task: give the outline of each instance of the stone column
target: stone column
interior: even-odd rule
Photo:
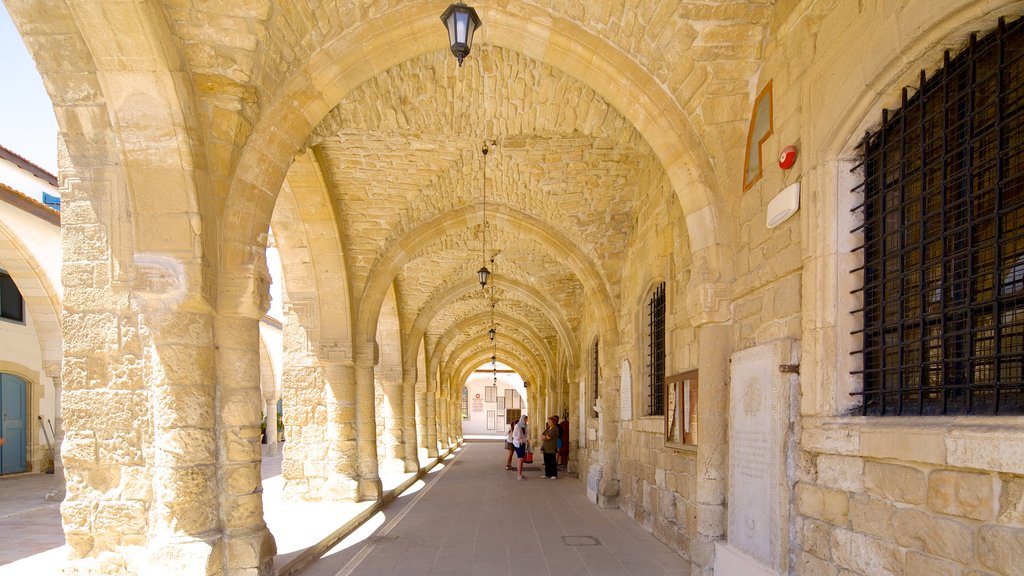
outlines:
[[[59,502],[64,500],[66,492],[66,483],[61,453],[64,434],[63,429],[63,422],[61,416],[61,405],[62,383],[59,366],[48,368],[47,374],[52,380],[55,396],[54,402],[55,406],[54,435],[53,457],[54,461],[54,487],[45,497],[45,501]]]
[[[425,376],[421,371],[417,370],[417,376],[414,384],[415,404],[415,415],[414,419],[417,433],[417,457],[418,461],[424,457],[429,458],[435,457],[430,455],[430,446],[427,415],[427,388]]]
[[[360,500],[378,500],[382,495],[382,486],[379,476],[376,437],[375,391],[374,368],[377,362],[377,347],[374,341],[354,346],[355,380],[358,468],[359,496]]]
[[[219,314],[214,321],[217,349],[216,359],[218,390],[218,428],[217,463],[221,521],[225,538],[227,575],[268,575],[272,573],[272,564],[276,546],[263,518],[260,429],[262,394],[261,390],[259,344],[259,322],[264,313],[263,309],[250,310],[247,305],[244,309]],[[268,422],[268,431],[276,429],[276,422]]]
[[[284,490],[287,497],[315,501],[323,498],[322,489],[327,482],[330,450],[327,436],[329,404],[328,393],[331,387],[324,367],[314,352],[315,346],[310,340],[308,331],[301,319],[310,317],[308,301],[287,301],[284,307],[282,374],[282,399],[288,416],[286,426],[287,441],[284,447],[282,463],[282,476],[285,483]]]
[[[414,472],[419,471],[417,419],[416,374],[415,357],[412,366],[403,366],[402,383],[402,424],[404,467],[404,472]]]
[[[619,399],[620,380],[619,375],[621,368],[615,360],[614,354],[602,353],[599,388],[600,394],[598,399],[599,413],[598,427],[599,455],[604,470],[598,489],[598,505],[603,508],[617,508],[620,482],[619,465],[620,454],[618,436],[620,420]],[[605,343],[612,339],[602,338]]]
[[[375,381],[375,401],[376,413],[375,430],[377,434],[378,467],[380,473],[400,473],[405,471],[404,399],[401,370],[396,367],[384,367],[379,365],[374,369]]]
[[[266,419],[266,443],[267,447],[266,451],[268,456],[276,457],[278,454],[278,447],[277,418],[278,414],[277,407],[277,401],[273,398],[264,398],[264,412]]]
[[[327,480],[323,489],[323,499],[334,501],[357,501],[360,493],[358,466],[358,439],[356,378],[354,366],[325,360],[322,364],[325,378],[327,382],[327,430],[326,439],[328,447]]]
[[[424,440],[427,450],[427,456],[431,458],[436,458],[439,454],[439,436],[438,431],[439,419],[438,415],[439,405],[437,401],[437,385],[436,376],[432,373],[426,374],[426,382],[425,405],[424,415],[426,435]]]
[[[220,495],[224,490],[221,459],[223,445],[218,435],[218,415],[215,400],[216,381],[213,318],[205,311],[161,310],[158,302],[142,305],[139,323],[145,361],[145,384],[149,390],[152,419],[153,464],[149,472],[152,501],[149,505],[151,524],[145,546],[145,564],[155,574],[189,573],[202,574],[226,573],[225,558],[212,551],[224,549],[226,536]],[[116,472],[133,477],[142,471],[124,467]],[[140,519],[120,518],[117,524],[130,526]],[[120,405],[124,399],[111,398],[106,406]],[[139,508],[133,515],[145,515],[145,509],[139,501]],[[271,553],[260,559],[270,561],[274,546],[270,539]],[[74,444],[69,429],[65,444]],[[64,400],[65,412],[70,400],[66,391]],[[252,456],[252,445],[247,445],[246,455]],[[257,418],[253,435],[259,431]],[[108,475],[114,466],[105,466]],[[65,465],[70,451],[65,450]],[[258,477],[252,489],[259,487]],[[252,439],[258,448],[258,437]]]
[[[697,328],[699,352],[698,364],[699,376],[698,412],[700,416],[700,442],[697,449],[696,489],[697,533],[690,546],[691,572],[695,574],[706,574],[712,570],[715,556],[715,541],[726,538],[728,478],[728,447],[727,420],[729,401],[728,379],[730,358],[732,351],[732,329],[729,324],[729,304],[726,297],[730,289],[728,285],[691,283],[687,290],[689,295],[688,306],[692,324]]]

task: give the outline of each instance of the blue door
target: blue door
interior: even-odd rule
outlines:
[[[26,400],[26,381],[14,375],[0,373],[0,434],[4,439],[4,443],[0,448],[0,474],[6,474],[26,471],[26,420],[25,416]]]

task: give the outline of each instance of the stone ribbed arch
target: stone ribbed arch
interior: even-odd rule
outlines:
[[[48,6],[45,21],[31,3],[11,6],[11,16],[21,29],[54,104],[57,121],[70,161],[87,189],[95,178],[104,182],[103,195],[126,191],[132,205],[121,209],[132,214],[133,244],[135,252],[170,254],[197,262],[202,255],[203,224],[207,225],[207,235],[214,232],[212,205],[202,206],[198,189],[204,184],[195,171],[202,148],[191,136],[198,133],[193,100],[182,61],[171,47],[174,41],[160,7],[152,1],[115,4],[100,2],[78,2]],[[197,276],[186,279],[184,289],[197,292],[201,279],[194,270],[187,270]]]
[[[461,372],[474,362],[488,362],[495,348],[487,335],[483,335],[462,341],[440,364],[442,373],[456,374]],[[533,349],[517,340],[499,335],[496,339],[498,352],[502,353],[499,357],[503,363],[508,364],[507,360],[517,359],[526,369],[522,372],[534,375],[545,374],[543,359],[539,357]]]
[[[351,312],[347,271],[334,203],[331,197],[329,185],[313,150],[297,156],[280,191],[271,224],[281,258],[281,265],[289,301],[302,323],[315,350],[322,358],[334,361],[351,361]]]
[[[723,274],[720,250],[730,236],[713,169],[682,108],[658,80],[621,49],[571,21],[553,16],[541,8],[520,2],[513,6],[485,1],[475,7],[486,23],[476,42],[513,49],[566,72],[598,93],[639,130],[663,165],[687,217],[691,248],[704,254],[698,273],[716,277]],[[330,38],[275,89],[278,99],[267,104],[242,154],[228,199],[227,214],[238,214],[225,234],[225,262],[230,266],[244,266],[250,261],[286,170],[291,159],[315,127],[337,103],[363,82],[401,62],[433,50],[446,50],[446,35],[438,33],[437,6],[427,3],[412,3],[356,25]]]
[[[361,341],[374,333],[381,304],[389,286],[404,264],[414,258],[419,248],[453,232],[482,225],[483,216],[477,206],[464,206],[435,217],[411,229],[408,234],[392,244],[378,259],[372,269],[360,301],[356,327],[356,338]],[[515,230],[538,241],[573,272],[582,284],[595,310],[602,334],[612,342],[617,342],[616,318],[607,283],[592,258],[552,226],[538,218],[506,205],[494,205],[489,208],[487,217],[490,224],[506,229]]]
[[[535,306],[542,311],[555,330],[563,349],[571,359],[575,359],[576,347],[571,336],[572,332],[570,324],[555,302],[543,292],[528,284],[500,274],[492,274],[492,282],[496,285],[500,285],[502,290]],[[474,278],[469,278],[452,286],[446,291],[439,294],[422,307],[410,331],[405,337],[407,344],[405,349],[413,349],[408,343],[419,342],[438,313],[457,300],[480,289],[478,281]]]
[[[460,390],[472,373],[479,368],[488,364],[491,354],[490,349],[482,349],[468,356],[446,372],[452,376],[452,381],[456,383]],[[535,382],[541,375],[529,362],[518,357],[510,356],[501,362],[513,370],[526,381]],[[507,351],[499,347],[499,352]]]
[[[0,266],[9,274],[16,284],[28,310],[38,337],[43,368],[47,376],[59,376],[62,353],[62,339],[60,318],[61,304],[61,294],[47,274],[44,266],[6,223],[0,218]]]
[[[451,327],[441,336],[427,360],[428,369],[438,365],[444,361],[446,356],[450,357],[455,354],[448,354],[450,348],[456,350],[460,348],[462,342],[460,338],[464,336],[467,329],[475,328],[484,333],[484,328],[490,325],[491,313],[487,311],[467,317]],[[507,327],[513,327],[527,336],[532,344],[531,350],[539,351],[543,361],[541,365],[545,370],[550,372],[554,367],[554,359],[549,348],[545,344],[544,339],[530,323],[510,315],[502,313],[495,313],[493,319]],[[499,334],[505,331],[499,330]]]

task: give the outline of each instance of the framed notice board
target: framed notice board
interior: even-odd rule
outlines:
[[[698,423],[698,371],[694,370],[667,377],[665,381],[665,445],[680,448],[691,448],[696,446]]]

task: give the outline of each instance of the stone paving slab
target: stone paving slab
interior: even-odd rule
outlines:
[[[385,496],[384,503],[321,503],[285,501],[283,497],[283,480],[280,473],[281,456],[265,456],[262,465],[264,512],[265,520],[278,545],[278,555],[274,557],[276,574],[293,574],[373,516],[381,506],[387,504],[416,481],[417,474],[382,474],[381,478]],[[45,502],[45,497],[54,487],[53,475],[24,474],[0,477],[0,576],[47,576],[59,574],[61,564],[67,553],[58,502]],[[421,465],[426,468],[433,465],[435,459],[421,458]]]
[[[500,442],[468,442],[452,457],[356,531],[302,572],[299,576],[369,576],[400,575],[493,576],[689,576],[689,564],[621,511],[600,509],[587,499],[584,483],[572,478],[543,479],[539,464],[526,467],[527,482],[515,480],[515,472],[504,471],[504,451]]]

